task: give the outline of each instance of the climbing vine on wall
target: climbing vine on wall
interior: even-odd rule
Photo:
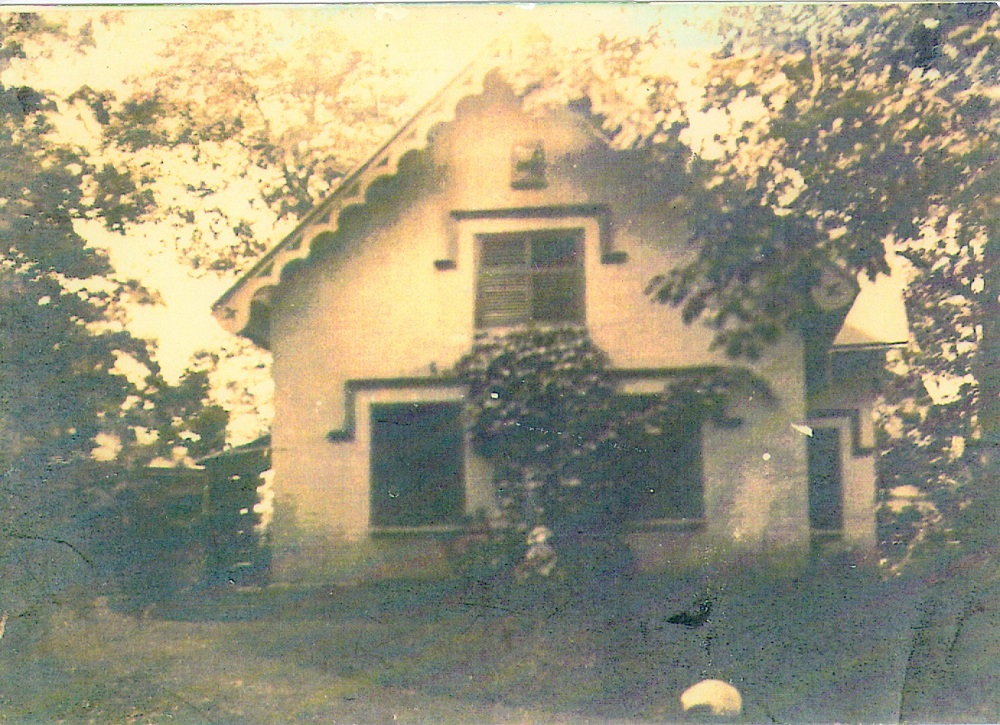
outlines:
[[[522,542],[529,561],[535,559],[542,570],[551,570],[552,557],[536,557],[538,548],[555,541],[555,551],[579,541],[580,533],[612,536],[621,532],[623,496],[608,455],[630,427],[640,426],[650,430],[662,429],[666,421],[684,414],[725,427],[740,423],[728,412],[737,395],[770,396],[765,383],[744,368],[703,368],[665,377],[663,394],[644,399],[644,405],[622,406],[608,356],[591,339],[582,325],[562,325],[550,327],[535,326],[477,336],[471,351],[458,362],[455,373],[468,387],[466,412],[476,453],[492,463],[503,531]]]

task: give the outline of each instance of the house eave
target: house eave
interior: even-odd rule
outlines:
[[[401,158],[409,152],[426,148],[433,128],[453,120],[461,100],[484,93],[490,72],[501,65],[511,52],[510,46],[495,42],[437,94],[406,123],[370,158],[346,176],[336,189],[303,218],[296,228],[266,254],[213,304],[212,312],[223,328],[232,333],[246,337],[262,347],[269,348],[269,293],[281,283],[282,275],[293,261],[310,261],[313,243],[319,235],[336,232],[340,223],[340,215],[347,207],[365,205],[368,191],[376,180],[397,175]]]
[[[248,443],[213,452],[197,459],[196,463],[203,465],[208,462],[223,458],[241,455],[247,453],[270,450],[271,444],[271,438],[268,433]]]
[[[885,351],[906,347],[908,343],[907,339],[898,341],[885,341],[865,343],[845,344],[834,344],[831,348],[831,352],[835,353],[850,352]]]

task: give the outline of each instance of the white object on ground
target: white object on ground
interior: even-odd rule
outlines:
[[[685,712],[695,707],[708,706],[714,715],[739,715],[742,709],[742,700],[740,692],[732,685],[723,681],[714,679],[708,679],[691,686],[681,694],[680,699]]]

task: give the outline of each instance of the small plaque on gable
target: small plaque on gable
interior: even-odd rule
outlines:
[[[530,141],[515,144],[512,149],[511,156],[511,187],[520,190],[545,188],[547,184],[546,177],[546,163],[544,147],[541,141]]]

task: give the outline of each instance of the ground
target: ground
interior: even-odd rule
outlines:
[[[710,715],[682,713],[678,696],[687,686],[707,677],[729,680],[744,694],[743,722],[795,722],[996,721],[1000,711],[1000,644],[994,590],[980,585],[968,596],[947,596],[952,587],[912,577],[883,582],[876,571],[828,561],[796,576],[766,577],[750,572],[647,576],[615,576],[527,588],[456,579],[444,582],[400,581],[319,589],[206,590],[132,612],[108,597],[55,607],[34,621],[12,619],[0,644],[0,719],[12,722],[112,722],[257,723],[303,721],[331,723],[432,722],[648,722],[705,721]],[[678,612],[695,610],[707,598],[713,602],[707,621],[697,627],[668,622]]]

